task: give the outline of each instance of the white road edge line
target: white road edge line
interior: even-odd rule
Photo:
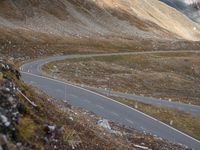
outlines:
[[[116,116],[118,116],[120,115],[115,112],[111,111],[112,114]]]
[[[129,119],[126,118],[125,120],[130,123],[134,125],[134,122]]]
[[[78,98],[78,96],[73,94],[70,94],[69,96],[74,98]]]
[[[148,115],[140,111],[129,106],[119,102],[115,100],[100,94],[83,88],[72,84],[57,80],[51,78],[38,75],[37,75],[30,73],[24,72],[20,72],[22,73],[37,77],[42,78],[49,80],[51,80],[59,83],[66,84],[70,86],[72,86],[86,91],[96,95],[107,99],[119,104],[135,111],[142,114],[147,117],[154,120],[155,121],[157,121],[171,129],[177,132],[178,132],[183,135],[194,140],[199,143],[200,143],[200,141],[188,135],[187,134],[180,131],[164,123],[159,120]]]
[[[171,51],[166,51],[165,50],[163,51],[162,49],[161,51],[142,51],[142,52],[120,52],[120,53],[108,53],[108,54],[104,53],[103,54],[89,54],[89,55],[78,55],[78,54],[77,55],[69,55],[70,57],[67,57],[68,55],[63,55],[63,56],[61,56],[62,58],[61,59],[52,60],[52,57],[48,57],[45,59],[46,61],[43,60],[43,59],[39,59],[38,60],[37,59],[35,61],[40,61],[40,60],[43,60],[44,61],[44,63],[38,66],[37,64],[38,64],[38,62],[35,63],[37,65],[37,69],[36,69],[38,72],[41,72],[42,75],[44,74],[42,73],[41,66],[42,66],[51,62],[53,61],[56,61],[56,60],[73,59],[73,58],[77,58],[77,55],[78,55],[78,58],[80,58],[80,57],[102,57],[102,56],[116,56],[116,55],[122,55],[123,56],[123,55],[130,55],[131,54],[131,55],[154,54],[158,53],[159,54],[159,53],[162,54],[162,53],[183,53],[183,52],[186,52],[186,53],[200,53],[200,51],[199,50],[179,50],[179,51],[173,51],[171,50]],[[27,64],[24,64],[20,67],[22,72],[23,71],[24,67]],[[193,104],[189,104],[190,106],[197,107],[197,108],[200,108],[200,106],[194,105]],[[184,103],[182,103],[183,105],[188,105],[188,104],[184,104]],[[81,85],[77,85],[81,87]],[[32,62],[29,62],[28,64]],[[34,62],[34,61],[33,61]],[[137,95],[136,95],[137,96]]]
[[[101,109],[104,109],[104,107],[98,104],[96,104],[96,108],[97,107]]]
[[[159,120],[152,117],[144,113],[129,106],[119,102],[115,100],[105,96],[89,90],[72,84],[57,80],[51,78],[38,75],[32,74],[33,73],[24,72],[20,72],[22,73],[30,75],[37,77],[42,78],[49,80],[50,80],[64,84],[68,84],[67,85],[75,87],[86,91],[92,93],[96,95],[107,99],[119,104],[135,111],[141,114],[142,114],[147,117],[154,120],[155,121],[157,121],[171,129],[191,139],[199,143],[200,143],[200,141],[188,135],[187,134],[180,131],[164,123]]]

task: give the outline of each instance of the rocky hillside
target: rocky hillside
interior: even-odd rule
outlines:
[[[156,0],[138,0],[126,1],[118,0],[114,1],[110,0],[55,0],[57,1],[49,0],[4,0],[0,2],[0,26],[18,30],[51,34],[59,36],[82,38],[85,37],[112,37],[130,39],[138,38],[151,39],[151,38],[156,39],[160,38],[165,39],[171,39],[175,38],[191,40],[199,40],[200,36],[199,31],[199,26],[188,19],[177,11]],[[193,30],[194,27],[197,30]]]
[[[155,50],[165,50],[172,49],[176,50],[183,49],[199,49],[200,42],[196,41],[200,39],[199,25],[193,22],[181,13],[161,2],[157,0],[134,0],[130,1],[116,0],[46,0],[0,0],[0,53],[10,57],[19,58],[22,60],[33,57],[56,54],[63,54],[89,52],[105,52]]]
[[[199,30],[199,26],[177,11],[160,2],[157,0],[134,0],[130,1],[114,0],[116,1],[108,0],[33,0],[1,0],[0,5],[0,53],[15,58],[26,57],[22,59],[27,59],[27,57],[36,57],[46,55],[81,52],[118,51],[148,50],[181,49],[199,49],[199,43],[194,41],[199,40],[200,36]]]
[[[0,149],[5,150],[72,150],[76,149],[80,150],[104,150],[125,149],[129,150],[144,149],[155,149],[164,150],[168,149],[183,150],[189,149],[181,145],[176,145],[158,137],[147,133],[143,133],[133,129],[119,125],[99,117],[90,112],[77,108],[72,107],[66,102],[55,100],[52,98],[45,95],[45,94],[26,85],[20,80],[20,73],[11,65],[0,59],[0,101],[1,99],[0,108]]]

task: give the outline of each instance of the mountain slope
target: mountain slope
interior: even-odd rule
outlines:
[[[196,30],[200,30],[199,26],[188,19],[180,13],[156,0],[134,0],[130,1],[116,0],[117,1],[109,0],[55,0],[57,1],[49,0],[41,0],[43,1],[35,0],[4,0],[0,2],[0,25],[5,27],[29,30],[62,36],[84,37],[108,37],[129,38],[133,39],[133,37],[148,39],[176,39],[199,40],[200,34]]]
[[[187,16],[192,20],[198,23],[200,23],[200,1],[198,0],[159,0],[178,10]]]
[[[30,29],[39,32],[51,33],[53,34],[67,36],[73,36],[77,37],[84,36],[122,36],[126,37],[137,36],[147,38],[157,35],[146,31],[138,29],[140,27],[148,30],[149,27],[154,27],[155,24],[140,20],[134,16],[129,15],[125,12],[120,12],[111,8],[100,7],[91,1],[75,1],[71,0],[65,1],[52,1],[48,0],[44,1],[34,1],[36,0],[29,1],[25,0],[19,1],[8,1],[4,1],[1,11],[1,24],[8,26],[12,28],[16,28],[20,27],[24,29]],[[126,19],[127,16],[134,24],[135,25],[131,25]],[[123,18],[119,18],[121,14]],[[169,32],[160,29],[167,33]]]

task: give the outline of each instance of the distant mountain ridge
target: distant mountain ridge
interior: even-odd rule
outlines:
[[[198,23],[200,23],[200,0],[159,0],[178,10],[187,16],[194,21]]]

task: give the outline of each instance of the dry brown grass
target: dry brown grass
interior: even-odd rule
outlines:
[[[33,148],[38,149],[52,149],[54,140],[58,140],[59,144],[59,149],[72,149],[72,144],[78,149],[84,149],[89,150],[98,149],[96,150],[105,149],[112,150],[116,149],[116,145],[118,145],[118,149],[130,149],[135,150],[130,146],[131,144],[126,139],[119,136],[113,138],[111,134],[106,130],[99,127],[96,123],[98,117],[94,116],[94,115],[79,109],[75,108],[72,109],[70,105],[65,103],[53,100],[40,91],[36,91],[32,88],[24,84],[23,82],[16,80],[18,86],[20,86],[25,95],[30,98],[33,102],[37,104],[37,108],[33,108],[24,98],[19,95],[21,101],[25,106],[27,111],[25,115],[19,121],[17,128],[17,137],[21,142],[30,144]],[[48,125],[55,125],[56,129],[53,134],[47,134],[46,129]],[[44,142],[47,137],[49,142]],[[68,118],[73,117],[73,121]]]
[[[178,109],[173,109],[162,107],[146,104],[132,100],[124,99],[116,97],[113,98],[116,99],[120,102],[137,109],[156,118],[161,121],[166,123],[173,127],[182,131],[198,139],[200,139],[200,117],[198,116],[194,116],[190,114],[183,111],[177,110]]]
[[[68,104],[58,100],[54,100],[53,98],[49,97],[44,93],[24,84],[21,80],[18,80],[14,70],[3,72],[6,77],[13,80],[13,81],[27,97],[37,105],[37,107],[33,107],[19,94],[16,95],[19,99],[23,106],[23,115],[21,115],[19,120],[16,126],[16,140],[27,146],[33,149],[53,149],[54,145],[56,145],[58,149],[72,149],[73,145],[75,145],[76,149],[97,150],[113,150],[120,149],[135,150],[133,145],[142,143],[151,149],[163,149],[163,147],[170,149],[174,148],[178,150],[184,148],[179,145],[173,144],[167,141],[154,136],[142,133],[134,129],[124,127],[115,123],[110,122],[112,129],[121,133],[122,134],[114,134],[96,124],[97,121],[102,118],[97,116],[94,114],[81,109],[72,107]],[[47,132],[47,125],[53,125],[56,127],[54,131],[50,132]]]
[[[16,1],[12,0],[8,1],[0,1],[1,11],[0,9],[1,22],[2,24],[0,28],[0,55],[4,54],[8,57],[12,57],[20,59],[19,61],[44,56],[58,54],[102,52],[133,51],[142,51],[162,49],[162,50],[175,49],[199,49],[199,42],[194,42],[182,40],[177,40],[175,34],[161,27],[151,19],[142,19],[129,8],[127,6],[124,1],[96,1],[96,3],[92,1],[76,0],[68,0],[64,2],[59,0],[55,2],[51,0],[40,1],[36,0],[30,0]],[[131,6],[137,10],[140,2],[135,4],[131,2]],[[142,7],[140,8],[148,13],[144,15],[153,17],[152,14]],[[115,2],[116,3],[120,4],[119,9],[113,8]],[[32,18],[42,19],[37,22]],[[103,9],[99,3],[105,4]],[[181,24],[181,27],[188,27]],[[66,22],[66,26],[61,23]],[[150,2],[145,2],[145,4],[152,3]],[[44,25],[44,29],[40,27]],[[28,27],[26,23],[30,24]],[[41,23],[41,26],[37,26]],[[95,28],[95,24],[98,28]],[[19,24],[16,23],[17,20]],[[55,21],[57,26],[55,26]]]
[[[46,66],[46,70],[50,73],[54,71],[53,67],[55,64],[58,68],[59,72],[57,75],[64,79],[66,79],[76,83],[105,88],[108,88],[108,80],[110,80],[111,86],[113,90],[117,91],[140,94],[166,99],[166,100],[171,99],[175,101],[181,101],[186,103],[190,103],[199,105],[200,93],[199,80],[200,74],[200,55],[192,53],[175,53],[171,54],[169,53],[167,54],[153,54],[121,56],[96,57],[75,59],[71,60],[61,61],[51,63]]]

